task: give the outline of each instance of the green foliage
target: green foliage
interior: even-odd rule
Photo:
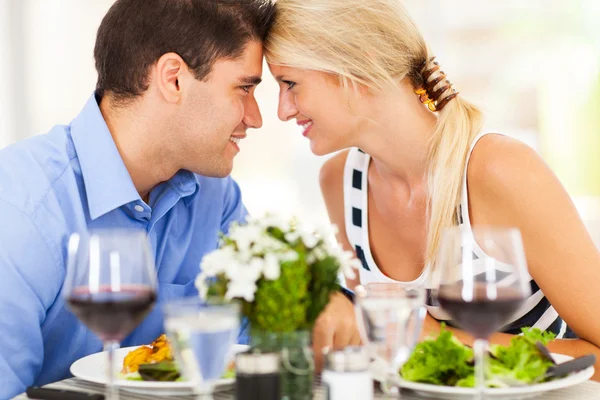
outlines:
[[[306,310],[310,302],[309,293],[309,268],[303,256],[296,261],[287,262],[282,265],[280,278],[274,281],[260,279],[254,302],[247,305],[247,314],[252,327],[267,331],[286,332],[295,331],[306,322]]]
[[[209,286],[207,294],[207,299],[223,299],[227,291],[228,280],[224,274],[221,274],[215,278]]]
[[[332,293],[336,292],[339,287],[337,277],[339,265],[336,259],[332,257],[327,257],[322,260],[318,260],[311,265],[312,278],[310,284],[310,299],[306,313],[306,321],[303,329],[312,329],[317,318],[329,302]]]

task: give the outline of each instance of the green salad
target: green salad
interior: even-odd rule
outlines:
[[[400,374],[404,380],[409,381],[448,386],[474,387],[474,373],[473,350],[469,347],[464,345],[448,330],[442,325],[438,338],[427,339],[417,345],[411,356],[401,369]],[[547,369],[554,364],[536,348],[536,342],[541,342],[544,346],[556,336],[552,333],[542,331],[538,329],[522,328],[522,334],[512,338],[509,346],[492,345],[489,350],[485,373],[487,387],[502,387],[532,384],[544,381]]]

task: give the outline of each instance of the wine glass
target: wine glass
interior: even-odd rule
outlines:
[[[146,233],[138,230],[106,229],[71,235],[68,245],[67,273],[63,292],[68,308],[94,333],[102,340],[108,356],[107,371],[107,400],[118,400],[118,389],[115,384],[116,364],[114,353],[119,347],[121,341],[139,325],[153,307],[156,297],[156,284],[154,260],[151,252]]]
[[[236,303],[211,303],[201,300],[198,296],[176,300],[165,304],[164,308],[166,332],[173,346],[175,358],[182,371],[184,377],[195,384],[196,392],[198,399],[211,399],[215,383],[225,372],[227,363],[232,357],[232,348],[238,336],[240,325],[240,306]]]
[[[426,315],[425,304],[425,289],[421,287],[409,287],[400,283],[370,283],[364,286],[357,287],[355,308],[358,328],[362,339],[374,361],[373,369],[375,377],[381,382],[383,391],[391,395],[399,381],[399,370],[409,357],[420,336],[423,321]],[[396,397],[400,392],[395,390],[399,393],[393,393]]]
[[[451,318],[454,323],[474,337],[476,397],[482,399],[485,391],[485,357],[489,336],[506,325],[531,293],[530,282],[522,240],[518,229],[480,226],[474,226],[471,231],[460,227],[447,228],[442,234],[436,261],[436,268],[439,278],[439,285],[437,297],[440,306]]]

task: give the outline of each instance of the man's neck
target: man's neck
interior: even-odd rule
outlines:
[[[160,141],[160,122],[156,120],[156,116],[144,110],[139,101],[133,102],[125,107],[116,107],[111,101],[109,97],[104,97],[100,103],[100,109],[109,130],[122,159],[128,171],[133,183],[141,198],[147,203],[150,191],[160,183],[168,180],[181,169],[169,162],[175,159],[169,156],[169,148]]]

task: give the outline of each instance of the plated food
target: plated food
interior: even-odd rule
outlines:
[[[509,346],[492,345],[489,350],[486,362],[486,383],[488,387],[497,388],[503,388],[538,384],[555,378],[548,370],[556,365],[548,353],[544,351],[546,345],[554,338],[554,334],[536,329],[522,328],[522,334],[512,338]],[[473,352],[471,348],[462,344],[450,331],[442,327],[438,337],[427,339],[417,345],[411,356],[401,369],[400,374],[404,381],[424,383],[435,385],[458,387],[474,387],[474,371]]]
[[[165,361],[173,361],[172,350],[165,334],[164,333],[149,345],[141,346],[134,350],[128,353],[123,361],[122,373],[126,374],[138,372],[140,365],[153,364]]]
[[[138,381],[149,381],[172,382],[183,380],[181,374],[173,356],[173,350],[166,335],[162,334],[150,344],[141,346],[129,352],[124,358],[121,372],[123,379]],[[233,360],[228,366],[222,377],[224,379],[235,377],[235,365]]]

